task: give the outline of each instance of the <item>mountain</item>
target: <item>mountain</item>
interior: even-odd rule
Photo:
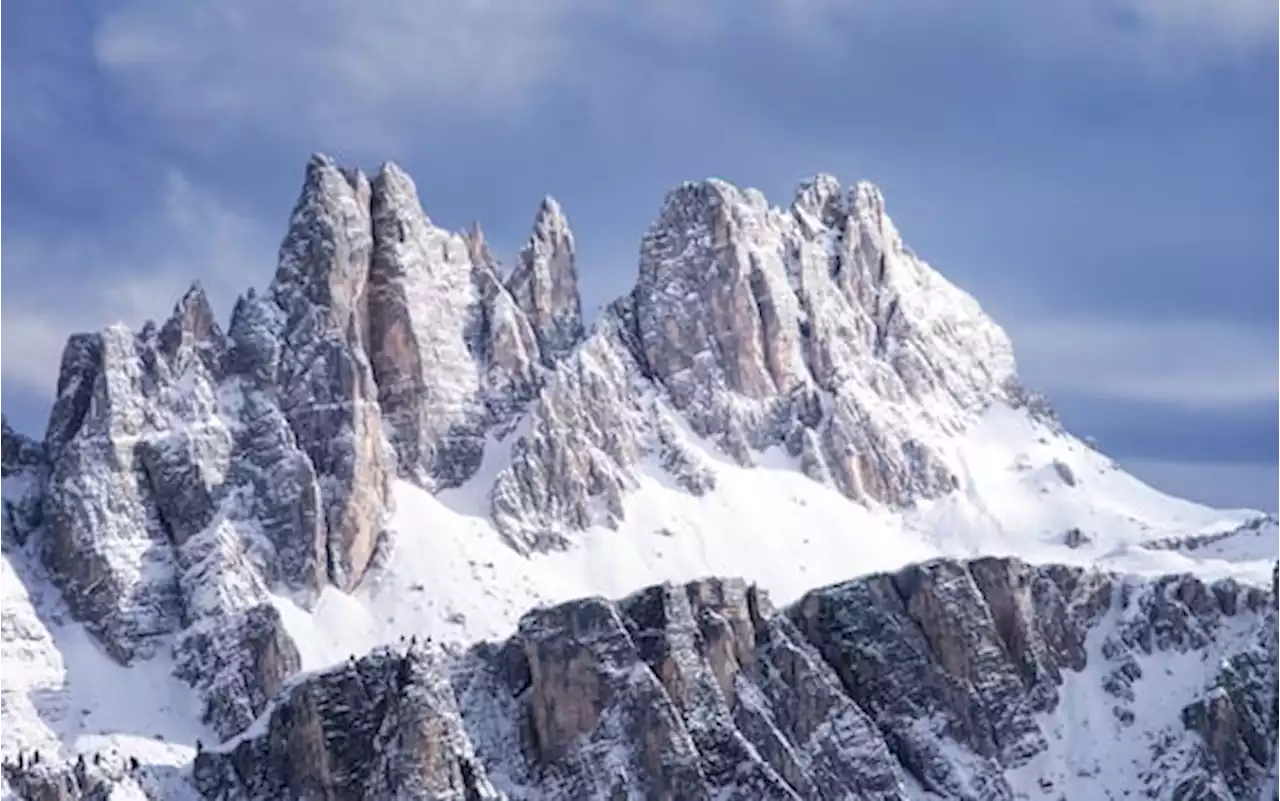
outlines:
[[[637,283],[588,329],[582,317],[575,238],[560,204],[547,197],[509,274],[489,250],[479,226],[462,235],[437,228],[421,209],[412,179],[389,163],[371,178],[318,155],[310,160],[269,287],[241,296],[224,331],[197,284],[162,324],[72,336],[64,352],[49,428],[38,443],[4,426],[3,745],[6,791],[39,797],[424,798],[1055,798],[1139,790],[1168,798],[1251,798],[1275,777],[1275,517],[1253,511],[1209,509],[1151,490],[1061,427],[1046,400],[1020,385],[1009,339],[975,302],[908,250],[872,184],[843,189],[830,175],[804,182],[786,209],[717,179],[672,189],[641,243]]]

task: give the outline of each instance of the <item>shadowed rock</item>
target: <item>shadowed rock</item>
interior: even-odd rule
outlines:
[[[197,763],[199,785],[211,798],[398,797],[462,798],[498,792],[512,799],[909,799],[928,792],[947,799],[1014,799],[1036,757],[1063,746],[1051,718],[1069,681],[1073,692],[1115,703],[1089,725],[1139,726],[1157,744],[1133,764],[1150,792],[1185,797],[1227,786],[1224,797],[1255,797],[1275,756],[1274,599],[1230,582],[1207,585],[1187,576],[1142,583],[1102,573],[992,558],[966,562],[939,560],[814,591],[782,613],[757,589],[733,578],[654,586],[616,602],[588,598],[530,612],[506,643],[480,645],[446,662],[411,646],[405,654],[384,650],[306,679],[283,692],[267,716],[237,743],[204,754]],[[1182,713],[1186,729],[1143,719],[1123,687],[1143,681],[1138,665],[1148,644],[1153,653],[1207,653],[1218,645],[1192,635],[1226,629],[1247,630],[1208,693]],[[430,703],[405,707],[406,688],[429,687]],[[1036,780],[1044,787],[1063,780],[1049,760]],[[1080,762],[1072,786],[1089,795],[1087,764]],[[405,725],[419,733],[412,754],[403,749]],[[410,764],[387,771],[388,753]],[[317,765],[304,775],[293,765]]]

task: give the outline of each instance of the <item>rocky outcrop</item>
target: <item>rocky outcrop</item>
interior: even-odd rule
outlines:
[[[507,281],[507,286],[517,306],[529,321],[537,341],[540,358],[544,366],[551,367],[575,348],[584,335],[576,265],[576,251],[574,238],[562,209],[554,199],[547,195],[539,207],[531,235],[520,253],[518,263]]]
[[[544,204],[520,264],[506,285],[478,227],[465,236],[435,227],[422,210],[413,181],[395,165],[385,165],[372,183],[373,255],[369,275],[369,351],[379,391],[379,400],[402,474],[431,489],[455,488],[473,476],[479,467],[489,432],[502,436],[545,380],[547,371],[581,339],[580,305],[573,262],[573,239],[566,220],[552,200]]]
[[[1015,799],[1030,785],[1053,797],[1098,797],[1137,776],[1139,792],[1162,798],[1256,798],[1276,757],[1275,595],[1227,581],[1207,584],[1186,575],[1145,582],[1087,570],[992,558],[964,562],[940,560],[813,591],[787,610],[775,610],[761,591],[736,579],[714,579],[652,587],[614,603],[593,597],[529,613],[506,643],[483,644],[448,660],[429,648],[386,649],[293,684],[242,738],[197,757],[196,780],[210,798],[378,797],[555,799],[638,798],[667,799]],[[1060,713],[1095,732],[1115,730],[1129,743],[1131,762],[1101,767],[1094,751],[1066,738],[1091,735],[1058,726]],[[1181,656],[1207,680],[1166,683],[1152,667]],[[1134,700],[1154,693],[1162,700],[1155,706]],[[1180,718],[1161,709],[1186,702]]]
[[[571,231],[554,201],[544,203],[512,286],[522,293],[517,301],[478,232],[459,236],[436,228],[421,210],[412,181],[396,165],[384,165],[373,181],[320,155],[310,159],[269,290],[238,299],[225,335],[198,284],[179,301],[168,321],[134,332],[121,325],[68,340],[45,443],[28,443],[6,428],[6,530],[19,539],[41,525],[43,557],[73,611],[122,663],[153,654],[161,642],[215,616],[238,620],[277,590],[308,607],[326,584],[351,591],[383,545],[395,471],[433,489],[457,486],[475,474],[490,436],[503,437],[582,333]]]
[[[93,630],[110,653],[122,662],[153,652],[158,639],[181,628],[184,611],[178,584],[178,540],[191,535],[190,524],[209,509],[207,497],[194,497],[191,506],[157,497],[158,492],[184,485],[202,491],[198,473],[203,466],[225,469],[230,450],[225,430],[210,424],[211,410],[202,404],[213,394],[203,366],[192,363],[188,381],[199,390],[175,399],[166,392],[172,387],[168,361],[157,349],[152,330],[136,336],[120,325],[97,336],[74,338],[68,344],[46,445],[52,467],[42,509],[46,527],[45,562],[61,585],[73,613]],[[215,456],[204,465],[193,464],[186,458],[199,448]],[[182,510],[177,518],[165,520],[162,508]]]
[[[120,326],[68,341],[46,441],[48,488],[38,516],[49,529],[46,559],[81,617],[124,662],[201,617],[210,599],[238,612],[261,602],[263,589],[282,589],[306,606],[326,583],[351,591],[382,547],[396,472],[432,490],[456,487],[474,477],[489,445],[500,440],[504,460],[489,490],[492,519],[520,551],[564,547],[574,530],[622,522],[625,500],[649,456],[691,494],[714,490],[714,473],[696,457],[692,439],[708,440],[744,466],[762,449],[782,446],[808,475],[858,500],[901,504],[950,491],[958,479],[938,443],[966,426],[993,399],[1021,403],[1008,342],[972,301],[907,251],[870,184],[845,191],[828,175],[804,183],[789,209],[771,208],[759,193],[714,180],[682,185],[670,193],[643,242],[636,289],[610,306],[590,335],[583,330],[574,236],[558,203],[545,198],[515,268],[505,280],[478,227],[464,236],[441,230],[423,213],[413,181],[390,163],[372,179],[317,155],[309,161],[268,292],[241,297],[224,336],[203,292],[193,287],[166,322],[135,334]],[[197,591],[191,578],[234,568],[228,591]]]
[[[30,533],[40,525],[42,516],[41,504],[48,473],[48,460],[42,444],[14,430],[5,417],[0,422],[3,430],[0,436],[0,474],[3,486],[0,502],[2,509],[3,540],[7,543],[25,544]]]
[[[1214,588],[1212,604],[1228,613],[1261,613],[1264,622],[1253,635],[1251,646],[1223,659],[1204,696],[1183,707],[1180,718],[1188,730],[1199,736],[1187,760],[1196,769],[1177,779],[1173,790],[1175,797],[1197,797],[1225,799],[1263,797],[1260,789],[1273,782],[1277,756],[1276,731],[1280,729],[1275,688],[1280,682],[1275,584],[1269,600],[1259,592],[1225,583]],[[1185,597],[1195,597],[1199,593],[1183,584],[1177,590]],[[1195,640],[1189,628],[1185,641],[1194,647]]]
[[[42,445],[12,428],[6,418],[0,418],[0,426],[2,430],[0,442],[0,475],[6,478],[44,466],[47,460]]]
[[[297,654],[278,621],[262,609],[271,586],[313,594],[324,574],[323,542],[313,521],[318,484],[306,456],[297,450],[283,415],[247,372],[242,376],[235,340],[228,342],[215,323],[206,297],[197,285],[186,294],[163,325],[133,333],[120,326],[69,341],[45,446],[50,466],[39,487],[39,549],[72,614],[99,638],[107,652],[123,663],[150,656],[173,642],[179,676],[206,692],[204,717],[217,730],[233,734],[255,717],[286,675],[298,669]],[[264,636],[282,656],[263,665]]]
[[[508,466],[498,473],[490,495],[492,519],[514,547],[522,551],[564,547],[569,532],[596,524],[615,524],[623,518],[623,493],[635,484],[634,466],[649,452],[653,423],[652,406],[642,402],[648,388],[633,350],[616,344],[627,341],[635,320],[629,301],[613,303],[593,333],[571,357],[562,362],[527,414],[527,432],[512,442]]]
[[[359,660],[321,674],[300,678],[280,695],[263,721],[237,740],[197,755],[194,767],[195,783],[211,799],[366,799],[430,799],[468,801],[498,797],[472,754],[439,653],[415,644],[403,650],[381,649]]]
[[[388,163],[371,179],[319,155],[310,161],[269,289],[240,297],[224,334],[204,293],[194,285],[163,324],[77,335],[66,344],[49,430],[38,445],[4,427],[4,542],[33,543],[76,618],[123,664],[172,647],[177,674],[202,693],[204,722],[228,742],[198,759],[196,777],[212,797],[657,798],[1011,798],[1026,784],[1089,796],[1106,771],[1064,743],[1060,715],[1096,714],[1155,743],[1125,766],[1147,792],[1222,798],[1255,792],[1275,762],[1275,648],[1252,635],[1274,621],[1274,595],[1180,576],[1146,584],[1097,573],[1001,560],[939,561],[815,591],[780,613],[755,589],[728,579],[652,588],[618,602],[592,598],[530,613],[510,641],[447,657],[431,648],[383,649],[343,667],[306,676],[274,605],[281,594],[308,608],[327,586],[352,592],[389,549],[392,482],[397,476],[438,492],[476,480],[482,463],[493,523],[522,554],[571,546],[574,531],[624,521],[628,493],[657,470],[690,495],[717,491],[712,450],[747,468],[765,451],[860,503],[900,507],[955,491],[964,474],[951,446],[989,404],[1004,403],[1053,422],[1044,400],[1019,386],[1007,337],[970,299],[906,249],[875,187],[819,176],[803,184],[788,208],[771,207],[759,193],[712,179],[672,190],[641,245],[638,283],[587,332],[583,327],[574,237],[558,204],[547,198],[508,277],[476,228],[456,235],[431,223],[407,174]],[[1216,666],[1201,686],[1168,690],[1182,716],[1172,723],[1150,717],[1153,658]],[[1052,468],[1064,486],[1086,482],[1062,461]],[[1064,700],[1082,693],[1095,701],[1083,712]]]
[[[376,248],[370,271],[370,324],[371,350],[381,401],[399,457],[402,472],[430,485],[457,486],[475,473],[483,453],[486,412],[483,401],[483,369],[478,357],[483,323],[482,300],[465,238],[435,227],[421,210],[413,182],[402,171],[388,164],[374,180],[373,213]]]
[[[278,611],[270,604],[261,604],[229,616],[205,621],[185,631],[175,647],[174,674],[202,692],[206,701],[202,721],[223,738],[230,738],[247,728],[302,665],[297,648],[285,631]]]

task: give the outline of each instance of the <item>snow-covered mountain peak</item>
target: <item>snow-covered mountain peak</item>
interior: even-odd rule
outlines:
[[[801,224],[807,227],[808,234],[816,235],[822,228],[836,226],[848,213],[845,195],[838,179],[831,174],[820,173],[802,182],[796,190],[793,206],[794,211]]]
[[[384,192],[390,197],[403,198],[406,204],[418,205],[418,199],[416,183],[410,175],[396,162],[388,160],[381,164],[371,182],[374,187],[381,186]]]
[[[855,183],[849,192],[848,206],[852,214],[860,220],[872,225],[883,225],[886,221],[884,217],[885,211],[885,200],[882,192],[878,186],[871,182],[863,180]]]
[[[769,207],[755,191],[743,191],[721,180],[684,184],[672,191],[642,245],[639,281],[633,294],[642,361],[698,435],[714,438],[739,462],[751,463],[750,453],[782,444],[805,461],[811,474],[834,483],[849,497],[900,503],[949,491],[955,484],[954,472],[938,449],[946,438],[964,430],[989,403],[1006,400],[1017,378],[1007,338],[973,301],[903,247],[874,187],[860,183],[845,197],[834,177],[819,176],[802,185],[790,210]]]
[[[551,194],[547,194],[542,197],[535,217],[531,239],[545,239],[558,235],[562,236],[568,232],[568,220],[559,202]]]
[[[207,370],[216,370],[224,345],[223,334],[208,298],[199,281],[193,283],[176,305],[170,317],[161,327],[158,333],[160,348],[177,371],[185,370],[187,359],[196,358],[202,359]]]
[[[329,157],[316,155],[307,163],[304,181],[279,252],[279,259],[271,290],[277,302],[287,313],[290,327],[297,327],[310,312],[322,311],[329,324],[341,328],[350,327],[359,311],[358,304],[364,290],[371,241],[370,210],[371,186],[364,174],[357,170],[343,170]]]
[[[906,248],[876,188],[819,175],[803,183],[786,208],[718,179],[684,183],[668,193],[641,242],[635,285],[588,330],[582,318],[575,235],[558,203],[545,197],[507,277],[479,229],[455,233],[432,224],[407,173],[387,163],[371,179],[318,154],[309,161],[268,292],[241,296],[223,334],[202,291],[193,286],[163,324],[72,336],[64,350],[54,406],[42,446],[4,427],[6,655],[44,681],[74,618],[81,641],[97,643],[120,671],[147,671],[172,656],[162,674],[195,694],[182,725],[223,738],[244,730],[272,701],[329,686],[289,676],[410,635],[469,641],[508,635],[525,609],[584,595],[624,596],[647,584],[739,573],[791,602],[812,586],[931,557],[1016,553],[1036,562],[1097,563],[1133,572],[1195,571],[1260,583],[1272,580],[1276,520],[1256,513],[1208,509],[1156,493],[1062,430],[1042,399],[1019,385],[1010,340],[973,299]],[[82,735],[48,727],[25,700],[22,739],[80,748]],[[447,711],[452,691],[446,680],[423,676],[426,706]],[[397,658],[379,651],[376,680],[398,681]],[[611,642],[630,643],[625,620],[613,614]],[[56,587],[62,600],[41,599],[42,581]]]

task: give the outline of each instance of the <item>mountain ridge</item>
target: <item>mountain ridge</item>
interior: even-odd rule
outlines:
[[[37,699],[68,659],[53,632],[76,625],[130,676],[151,675],[198,711],[178,714],[174,702],[149,712],[177,731],[194,725],[213,741],[231,738],[257,723],[294,678],[413,635],[457,643],[506,638],[527,610],[586,596],[619,597],[656,582],[741,574],[791,603],[816,585],[932,558],[1019,554],[1036,562],[1095,565],[1148,576],[1190,570],[1212,579],[1267,583],[1275,556],[1275,518],[1246,510],[1214,510],[1162,496],[1062,429],[1045,399],[1019,385],[1011,342],[979,305],[907,249],[876,187],[863,181],[846,190],[826,174],[804,182],[787,208],[717,179],[682,184],[670,191],[641,243],[636,285],[587,328],[582,317],[575,238],[562,208],[544,197],[514,268],[505,274],[477,226],[463,234],[440,229],[422,210],[412,178],[390,162],[369,177],[318,154],[309,159],[269,288],[239,297],[224,332],[197,282],[164,322],[69,338],[45,440],[37,444],[4,426],[6,611],[6,651],[37,689],[5,694],[6,710],[24,720],[4,748],[78,748],[83,735],[46,722]],[[187,765],[193,734],[179,747],[147,745],[158,764]],[[40,599],[46,584],[57,588],[59,612]]]

